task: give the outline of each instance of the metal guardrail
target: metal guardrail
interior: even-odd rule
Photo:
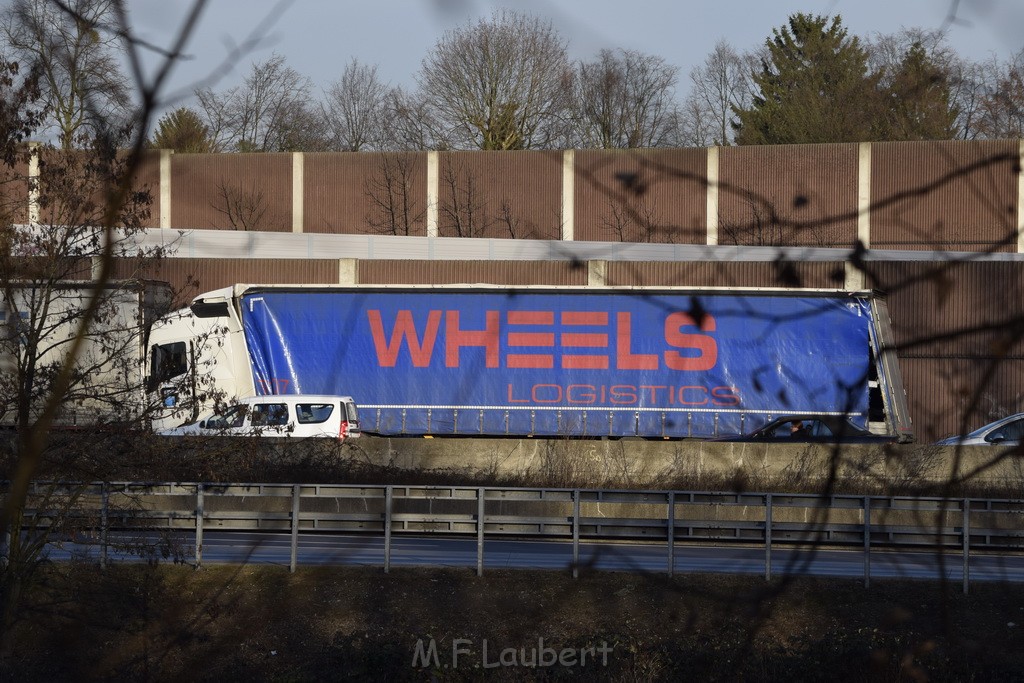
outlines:
[[[772,546],[862,548],[865,553],[864,584],[869,583],[871,549],[928,547],[962,551],[965,591],[969,580],[970,550],[1024,550],[1024,500],[795,494],[438,486],[163,483],[34,483],[30,488],[25,526],[49,527],[61,519],[75,519],[77,528],[88,528],[101,539],[105,561],[107,536],[110,530],[139,529],[194,530],[196,565],[201,564],[204,530],[291,532],[292,542],[291,568],[297,565],[297,534],[316,531],[372,534],[385,537],[384,571],[390,568],[391,537],[395,535],[432,534],[476,537],[478,544],[477,573],[483,573],[484,540],[499,538],[572,541],[575,577],[581,541],[627,540],[667,545],[667,573],[673,574],[675,546],[690,543],[764,545],[766,577],[770,579]]]

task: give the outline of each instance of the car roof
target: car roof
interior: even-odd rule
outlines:
[[[1019,419],[1024,418],[1024,413],[1016,413],[995,420],[985,424],[978,428],[970,432],[966,436],[977,436],[994,428],[1001,426],[1006,423]]]

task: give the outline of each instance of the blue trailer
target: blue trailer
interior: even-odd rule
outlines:
[[[439,287],[239,285],[195,298],[191,315],[220,324],[225,331],[203,343],[221,348],[232,371],[217,370],[219,384],[230,394],[347,394],[358,401],[364,430],[385,435],[710,438],[744,434],[785,413],[844,415],[859,425],[909,440],[912,432],[895,354],[889,348],[889,323],[884,301],[873,293],[830,290],[745,289],[447,286]]]

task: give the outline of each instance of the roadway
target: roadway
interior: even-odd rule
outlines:
[[[291,534],[285,533],[233,532],[206,531],[203,536],[202,564],[262,564],[289,567],[291,559]],[[299,566],[385,566],[385,540],[378,536],[324,533],[299,533],[297,559]],[[870,557],[870,579],[939,579],[960,582],[963,578],[963,555],[957,552],[924,549],[911,551],[872,550]],[[460,568],[477,567],[477,538],[402,536],[391,538],[390,563],[392,567],[420,566]],[[484,542],[483,571],[498,569],[533,569],[565,571],[572,569],[573,549],[571,542],[489,539]],[[797,575],[839,578],[864,578],[865,556],[862,550],[817,549],[811,550],[775,546],[771,553],[772,576]],[[762,547],[675,545],[673,570],[677,573],[765,574],[766,548]],[[624,571],[639,573],[665,573],[669,562],[666,546],[635,543],[579,543],[579,570]],[[975,551],[970,554],[969,581],[1024,582],[1024,556]],[[47,553],[52,561],[75,559],[98,560],[101,547],[92,539],[50,545]],[[156,553],[157,559],[195,564],[195,537],[193,532],[174,533],[171,555]],[[113,549],[120,538],[111,535],[110,561],[140,561],[139,555]],[[146,538],[142,546],[156,548],[156,538]]]

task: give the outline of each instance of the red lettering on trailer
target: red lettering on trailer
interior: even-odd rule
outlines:
[[[630,312],[619,312],[617,316],[618,323],[617,332],[617,369],[654,370],[658,369],[658,356],[654,354],[632,354],[631,349],[632,335],[631,316]]]
[[[291,382],[289,378],[258,378],[256,380],[261,388],[264,395],[280,395],[289,393],[288,388]]]
[[[544,383],[518,387],[510,382],[507,386],[507,399],[509,404],[554,404],[563,402],[567,405],[601,405],[630,406],[641,405],[650,409],[693,406],[739,406],[741,402],[737,387],[692,385],[675,386],[647,385],[609,385],[573,384],[564,385]]]
[[[549,353],[509,353],[506,357],[506,367],[524,369],[552,369],[554,365],[554,356]],[[507,338],[507,343],[510,348],[525,347],[546,347],[551,348],[555,346],[555,334],[551,332],[519,332],[509,331]],[[507,322],[510,327],[525,325],[537,325],[554,326],[554,313],[550,311],[509,311],[507,317]]]
[[[390,339],[386,341],[380,310],[368,310],[367,313],[379,367],[395,367],[403,338],[409,350],[411,360],[414,367],[429,367],[431,357],[441,318],[441,311],[429,311],[426,328],[422,340],[418,336],[411,310],[401,310],[397,312]]]
[[[685,312],[673,312],[666,318],[664,328],[665,341],[673,347],[694,349],[700,353],[696,356],[684,356],[677,351],[665,351],[665,364],[671,369],[683,371],[707,371],[717,364],[717,341],[707,334],[698,334],[682,332],[685,328],[698,326],[690,314]],[[715,319],[709,314],[705,314],[702,319],[699,328],[703,333],[714,332],[716,328]]]
[[[459,367],[460,355],[459,350],[464,346],[484,347],[486,367],[491,368],[499,367],[499,311],[487,311],[485,319],[485,330],[462,330],[459,326],[459,311],[450,311],[446,314],[446,348],[445,361],[446,367],[453,368]]]
[[[555,326],[556,311],[506,311],[505,323],[508,329],[502,330],[501,311],[487,310],[483,329],[462,329],[459,310],[429,310],[421,335],[410,310],[397,310],[389,336],[386,332],[380,310],[368,310],[367,316],[379,367],[396,367],[403,345],[407,348],[413,368],[430,367],[443,315],[445,323],[444,362],[447,368],[460,368],[462,348],[483,349],[486,368],[541,369],[606,370],[613,366],[617,370],[657,371],[663,363],[668,370],[700,372],[709,370],[717,365],[718,347],[715,338],[716,324],[712,315],[706,313],[698,324],[688,312],[678,311],[666,315],[663,331],[664,341],[669,348],[662,353],[634,353],[632,313],[623,310],[614,315],[615,332],[572,329],[578,327],[609,327],[609,312],[579,311],[563,311],[557,317],[562,328],[559,332],[515,329],[524,326]],[[501,353],[503,339],[508,350],[503,359]],[[734,396],[722,394],[723,400],[735,400]],[[605,353],[588,353],[583,350],[603,350]],[[615,350],[610,352],[610,342],[614,337]],[[678,394],[669,394],[670,403],[677,398]]]

